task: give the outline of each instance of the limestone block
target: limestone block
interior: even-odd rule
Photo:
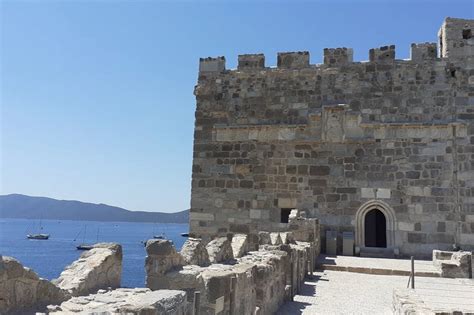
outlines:
[[[171,270],[181,269],[185,262],[182,256],[177,252],[175,248],[169,240],[154,239],[148,241],[146,245],[146,250],[147,254],[145,262],[146,278],[146,286],[151,289],[154,290],[167,288],[166,284],[163,280],[164,275]]]
[[[207,244],[206,248],[208,252],[210,261],[212,263],[224,262],[228,262],[234,259],[232,246],[230,242],[227,237],[220,237],[213,240]]]
[[[271,245],[271,239],[270,234],[269,232],[261,231],[259,233],[258,231],[259,245]]]
[[[414,223],[410,222],[398,222],[398,229],[402,231],[414,231]]]
[[[289,221],[292,221],[298,218],[299,216],[299,210],[297,209],[292,209],[290,212],[289,217]]]
[[[52,304],[58,304],[68,299],[70,296],[68,292],[61,289],[52,283],[44,279],[38,277],[36,273],[30,269],[22,266],[18,261],[11,257],[4,256],[0,256],[0,314],[8,314],[12,313],[27,314],[31,312],[45,310],[47,305]]]
[[[214,214],[208,213],[190,212],[189,214],[190,220],[203,221],[214,221],[215,217],[214,218]]]
[[[249,217],[252,219],[260,219],[262,214],[262,210],[258,209],[250,209]]]
[[[431,60],[436,59],[437,55],[437,50],[436,43],[412,43],[411,45],[410,58],[412,61],[420,62],[426,60]]]
[[[239,55],[238,58],[238,69],[241,70],[248,70],[263,69],[265,65],[265,58],[264,54],[247,54],[243,55]]]
[[[58,279],[52,281],[59,287],[70,292],[72,296],[76,296],[85,295],[96,292],[100,289],[115,288],[120,287],[122,270],[122,249],[121,245],[114,243],[100,243],[94,245],[94,248],[81,254],[80,258],[67,267],[60,275]]]
[[[260,310],[260,314],[274,314],[279,307],[285,300],[285,290],[288,279],[290,279],[290,272],[292,263],[289,256],[285,251],[279,250],[260,250],[257,252],[252,252],[240,259],[240,263],[247,263],[255,266],[254,286],[256,293],[256,305]]]
[[[205,246],[200,239],[192,238],[188,238],[182,247],[180,253],[184,260],[186,264],[189,264],[201,266],[208,266],[210,263],[209,256],[207,250]]]
[[[342,47],[344,48],[325,48],[323,52],[324,58],[324,64],[330,66],[338,66],[347,64],[353,62],[353,50],[352,48],[348,48]]]
[[[278,68],[289,69],[298,69],[305,68],[309,67],[309,59],[310,59],[308,51],[303,51],[299,52],[282,52],[277,54],[277,64]]]
[[[282,244],[294,244],[295,242],[294,236],[292,232],[280,232],[280,237],[282,241]]]
[[[392,302],[392,306],[393,314],[403,315],[406,314],[436,314],[429,308],[428,308],[421,298],[418,295],[415,291],[407,289],[394,289],[393,294]]]
[[[391,197],[391,190],[389,189],[378,188],[377,190],[376,188],[376,198],[381,199],[390,199]]]
[[[448,278],[472,278],[472,253],[465,251],[452,252],[436,250],[433,250],[433,264],[440,269],[441,277]]]
[[[175,290],[162,290],[152,291],[146,288],[139,288],[129,289],[122,288],[110,291],[101,290],[97,293],[82,297],[75,297],[57,306],[49,306],[49,314],[53,314],[57,315],[78,313],[83,314],[118,314],[159,315],[163,314],[172,315],[187,315],[191,308],[186,298],[186,292]]]
[[[369,59],[371,62],[392,61],[395,59],[395,45],[391,45],[389,46],[385,46],[378,48],[370,49],[369,54]]]
[[[281,208],[295,208],[296,206],[297,200],[293,198],[278,198],[278,207]]]
[[[361,197],[363,198],[367,198],[371,199],[375,198],[375,192],[373,188],[361,188]]]
[[[245,234],[235,234],[232,239],[231,246],[232,246],[233,254],[234,258],[239,258],[245,255],[247,251],[248,245],[247,238],[249,237]]]
[[[270,233],[271,244],[274,245],[279,245],[283,244],[280,236],[280,233],[274,232],[272,233]]]
[[[215,58],[209,57],[207,58],[200,58],[199,68],[199,72],[221,72],[225,70],[225,57],[219,57]]]

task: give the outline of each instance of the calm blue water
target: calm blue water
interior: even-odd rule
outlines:
[[[157,234],[165,233],[168,238],[172,240],[179,251],[186,239],[179,234],[188,231],[188,224],[163,224],[141,223],[107,222],[83,221],[68,221],[42,220],[43,232],[50,234],[50,240],[26,240],[26,233],[39,233],[39,221],[19,219],[0,219],[0,255],[11,256],[20,261],[23,265],[31,268],[42,277],[50,280],[58,277],[63,269],[79,257],[81,251],[76,250],[75,246],[85,240],[86,243],[96,243],[97,233],[99,229],[99,242],[117,242],[123,246],[123,264],[122,287],[144,287],[145,277],[144,261],[146,254],[145,249],[141,241],[148,239]],[[86,233],[83,232],[86,226]]]

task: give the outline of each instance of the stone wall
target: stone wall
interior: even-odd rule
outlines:
[[[207,247],[211,257],[213,252],[215,258],[220,257],[208,266],[199,266],[195,264],[186,264],[187,259],[182,259],[168,240],[157,240],[153,242],[168,250],[161,250],[158,256],[156,250],[147,250],[148,255],[146,260],[147,280],[147,287],[153,290],[166,288],[185,291],[188,295],[188,302],[197,307],[200,314],[213,314],[221,312],[225,314],[272,314],[287,300],[291,299],[298,291],[308,272],[314,268],[314,260],[310,256],[319,251],[314,243],[296,241],[291,231],[279,234],[266,232],[257,234],[261,238],[255,242],[261,243],[257,251],[250,251],[242,250],[240,246],[250,247],[245,241],[256,236],[237,235],[235,242],[229,237],[216,239],[217,242],[211,241]],[[191,251],[199,252],[198,256],[203,256],[201,252],[203,247],[193,238],[193,246],[188,246],[184,252],[187,257],[197,256]],[[239,257],[231,259],[221,253],[232,251],[233,242]],[[279,240],[276,245],[272,243],[271,238]],[[307,237],[306,233],[301,233],[300,237]]]
[[[56,285],[61,288],[68,291],[73,296],[87,295],[96,292],[100,289],[116,288],[120,287],[122,268],[122,249],[121,245],[113,243],[101,243],[94,245],[94,248],[81,254],[80,258],[65,268],[58,279],[52,280]]]
[[[323,248],[325,230],[338,230],[341,250],[342,232],[353,231],[357,247],[364,247],[364,215],[375,208],[382,211],[387,221],[387,247],[399,250],[402,255],[430,255],[433,249],[449,249],[454,242],[465,249],[474,249],[474,100],[472,93],[474,82],[474,54],[472,50],[472,38],[466,39],[469,30],[474,32],[474,22],[470,20],[447,19],[442,29],[443,58],[436,58],[436,45],[431,43],[411,45],[413,60],[397,60],[395,46],[386,46],[371,50],[369,62],[352,62],[352,49],[325,50],[324,65],[310,65],[308,52],[278,54],[278,67],[265,67],[263,55],[239,57],[239,70],[225,70],[225,58],[201,60],[199,77],[195,92],[197,103],[196,111],[190,227],[191,235],[208,241],[218,235],[224,236],[228,233],[252,234],[261,231],[286,231],[289,227],[284,214],[288,209],[297,208],[321,220]]]
[[[182,291],[172,290],[166,290],[152,291],[146,288],[124,289],[122,288],[110,291],[100,290],[98,293],[81,297],[75,297],[65,302],[60,305],[48,307],[50,314],[60,315],[65,314],[122,314],[145,315],[189,315],[189,306],[186,300],[186,293]]]
[[[13,258],[4,256],[0,256],[0,314],[29,314],[44,310],[48,304],[58,304],[69,298],[68,292],[59,288],[50,282],[44,279],[38,277],[36,273],[30,269],[22,266],[18,261]]]
[[[446,278],[473,278],[472,269],[473,271],[472,262],[472,252],[462,251],[454,252],[434,250],[432,258],[434,265],[438,268],[440,272],[440,276]]]

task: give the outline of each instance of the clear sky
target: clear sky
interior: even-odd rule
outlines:
[[[267,65],[276,65],[276,53],[280,51],[310,50],[312,63],[321,63],[323,47],[353,47],[356,61],[367,60],[369,48],[392,44],[397,45],[397,58],[408,58],[410,42],[436,42],[438,30],[445,16],[474,18],[474,1],[385,1],[381,0],[365,1],[199,1],[1,1],[1,92],[0,96],[1,114],[1,170],[0,194],[16,193],[110,204],[133,210],[162,211],[168,212],[189,209],[195,100],[193,90],[197,77],[199,57],[226,55],[228,68],[235,68],[238,54],[265,52]]]

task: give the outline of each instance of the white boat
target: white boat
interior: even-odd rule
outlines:
[[[50,235],[49,234],[45,234],[41,233],[42,234],[29,234],[27,235],[27,239],[46,240],[48,240]]]
[[[49,234],[43,233],[38,233],[28,234],[26,235],[27,239],[40,240],[48,240],[50,236]],[[42,219],[40,219],[39,224],[39,230],[42,231],[43,229],[42,223]]]

